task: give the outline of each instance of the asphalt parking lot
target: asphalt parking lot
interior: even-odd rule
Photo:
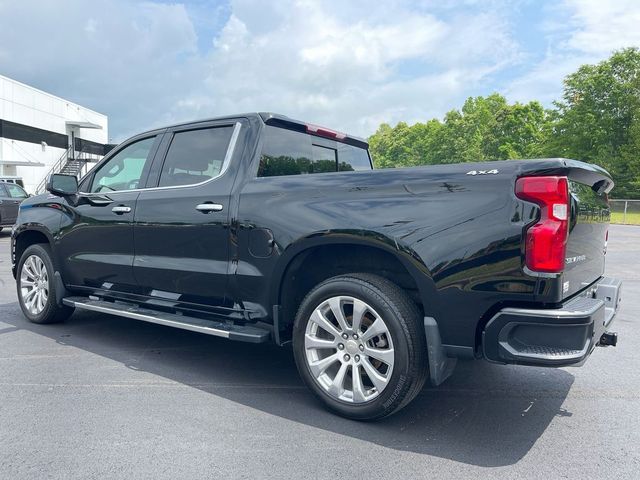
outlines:
[[[482,361],[460,363],[453,377],[438,389],[426,388],[406,410],[378,423],[356,423],[326,413],[301,384],[289,349],[244,344],[116,317],[80,312],[63,325],[40,326],[28,323],[20,312],[10,271],[8,232],[0,233],[0,479],[47,478],[435,478],[597,478],[640,478],[640,332],[637,322],[640,311],[640,227],[611,226],[606,274],[624,279],[623,301],[615,326],[620,336],[619,347],[597,349],[583,368],[556,369],[494,366]]]

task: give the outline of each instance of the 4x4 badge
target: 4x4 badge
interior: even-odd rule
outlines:
[[[493,170],[473,170],[466,173],[466,175],[484,175],[493,174],[497,174],[500,172],[496,169],[491,169]]]

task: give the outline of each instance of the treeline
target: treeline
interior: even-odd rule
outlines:
[[[603,166],[612,174],[616,183],[612,196],[618,198],[640,198],[640,49],[630,48],[616,52],[607,60],[595,65],[584,65],[565,78],[563,98],[554,103],[554,108],[546,109],[537,101],[509,104],[504,97],[496,93],[486,97],[469,98],[460,109],[448,112],[442,121],[437,119],[411,125],[401,122],[394,127],[383,123],[369,139],[371,153],[376,167],[380,168],[523,158],[562,157],[578,159]]]

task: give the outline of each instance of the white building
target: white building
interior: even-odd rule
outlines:
[[[11,79],[0,75],[0,177],[20,176],[27,191],[33,193],[42,188],[45,178],[53,171],[62,171],[79,174],[86,170],[88,162],[97,161],[108,149],[108,121],[107,116]]]

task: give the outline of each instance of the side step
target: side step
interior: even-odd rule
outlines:
[[[67,297],[62,300],[65,305],[79,309],[92,311],[114,315],[172,327],[245,342],[254,343],[262,343],[269,341],[270,331],[250,326],[242,326],[181,315],[162,312],[122,303],[117,303],[100,300],[95,300],[85,297]]]

